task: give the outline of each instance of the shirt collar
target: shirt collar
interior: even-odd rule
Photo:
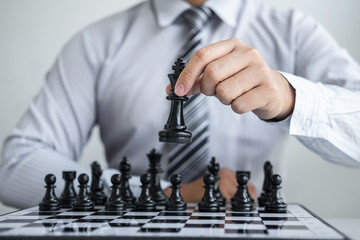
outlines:
[[[152,0],[152,4],[159,26],[164,27],[169,25],[175,21],[186,9],[191,8],[190,4],[184,0]],[[232,27],[236,27],[239,10],[243,3],[243,0],[208,0],[203,4],[213,10],[220,19]]]

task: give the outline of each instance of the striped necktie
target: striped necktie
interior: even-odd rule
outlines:
[[[204,175],[207,170],[207,162],[209,159],[209,144],[208,140],[209,136],[209,123],[207,99],[202,93],[191,97],[188,101],[184,103],[184,117],[187,122],[187,126],[190,132],[192,132],[192,143],[181,145],[173,145],[168,155],[169,161],[167,176],[169,177],[175,172],[181,175],[183,182],[190,182]],[[187,10],[179,17],[189,29],[189,39],[183,47],[179,56],[187,62],[193,54],[201,45],[201,31],[214,13],[208,8],[194,7]]]

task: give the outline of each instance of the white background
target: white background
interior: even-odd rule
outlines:
[[[50,0],[0,0],[0,139],[1,143],[24,111],[32,97],[39,91],[45,75],[54,61],[61,48],[72,35],[85,26],[97,20],[135,4],[141,0]],[[297,202],[306,206],[322,217],[360,217],[360,170],[347,168],[328,163],[306,149],[293,138],[290,138],[288,144],[283,150],[287,175],[287,181],[283,183],[283,194],[288,202]],[[322,23],[342,46],[346,48],[359,63],[360,59],[360,33],[359,29],[360,17],[360,1],[356,0],[263,0],[281,8],[296,8],[312,15]],[[98,138],[98,133],[96,128],[91,139],[84,152],[81,163],[85,164],[96,159],[105,164],[102,146]],[[0,205],[0,214],[4,213],[13,209]]]

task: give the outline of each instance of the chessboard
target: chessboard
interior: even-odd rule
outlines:
[[[323,220],[299,204],[288,204],[287,213],[266,213],[263,208],[257,208],[250,212],[231,211],[231,207],[229,203],[218,212],[203,212],[198,210],[198,203],[188,203],[185,211],[168,211],[159,208],[155,211],[137,211],[133,209],[127,209],[123,211],[107,211],[103,206],[97,206],[91,211],[74,211],[70,208],[63,208],[52,212],[40,211],[38,206],[0,216],[0,239],[101,239],[242,239],[349,239]]]

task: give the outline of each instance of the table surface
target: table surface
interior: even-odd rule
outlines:
[[[360,240],[360,218],[325,218],[323,219],[336,228],[344,234],[351,239],[358,240]]]

